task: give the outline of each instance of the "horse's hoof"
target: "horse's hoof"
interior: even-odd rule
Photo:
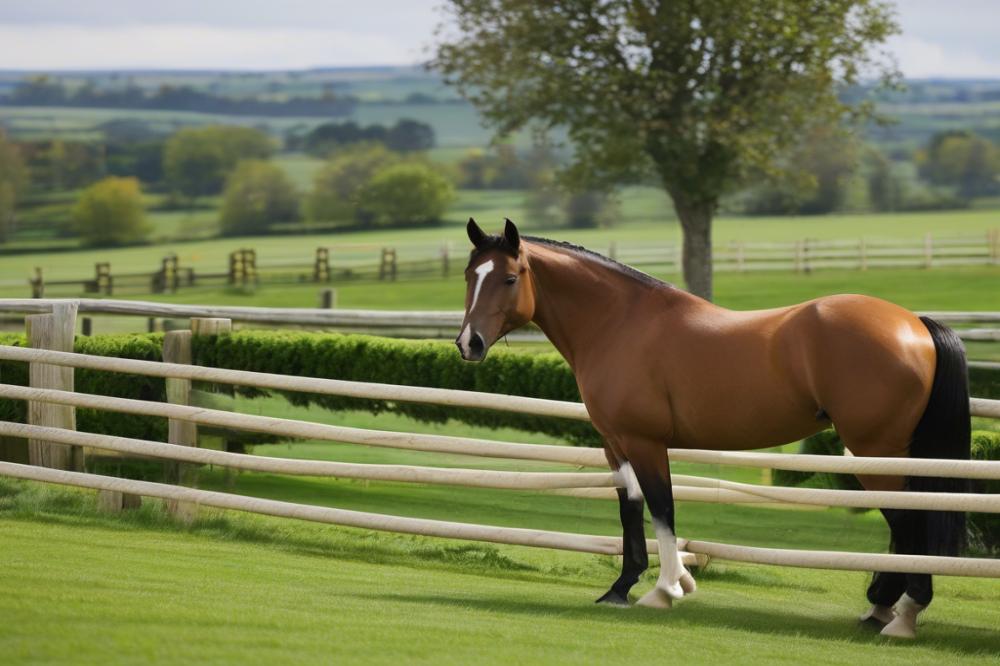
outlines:
[[[895,616],[890,607],[879,605],[873,605],[868,611],[859,616],[859,621],[863,624],[868,625],[880,630],[894,619]]]
[[[919,604],[908,595],[904,593],[894,607],[895,616],[880,633],[884,636],[906,639],[914,639],[916,635],[916,625],[917,617],[927,606]]]
[[[903,616],[897,616],[883,628],[880,634],[887,637],[902,639],[909,639],[911,640],[916,638],[915,623],[915,618]]]
[[[679,578],[679,583],[684,594],[686,595],[694,593],[697,589],[697,585],[693,577],[690,573],[686,572]]]
[[[595,601],[595,603],[618,607],[628,608],[630,605],[626,597],[612,589]]]
[[[656,586],[637,601],[637,605],[646,607],[660,609],[672,609],[673,598],[658,586]]]

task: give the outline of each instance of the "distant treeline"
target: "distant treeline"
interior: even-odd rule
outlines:
[[[0,104],[15,106],[53,106],[164,110],[236,115],[280,116],[344,116],[352,113],[358,103],[355,97],[336,94],[329,88],[319,97],[291,97],[283,100],[219,96],[190,86],[161,86],[153,93],[131,84],[120,88],[99,88],[89,82],[75,88],[69,88],[59,81],[47,76],[36,76],[18,83],[9,94],[0,97]]]

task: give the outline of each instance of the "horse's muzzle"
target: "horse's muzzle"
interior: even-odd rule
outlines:
[[[468,327],[456,338],[455,343],[458,348],[463,359],[467,361],[477,362],[481,361],[485,358],[487,349],[485,342],[481,335],[477,332],[471,332]]]

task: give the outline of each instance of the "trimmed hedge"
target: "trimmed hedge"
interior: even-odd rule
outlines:
[[[974,397],[992,399],[1000,399],[1000,371],[983,368],[969,368],[969,372],[970,394]]]
[[[969,539],[970,549],[979,553],[994,556],[1000,555],[1000,514],[980,513],[969,513],[968,517]],[[1000,460],[1000,432],[992,431],[974,431],[972,435],[972,443],[971,456],[973,460]],[[1000,481],[978,481],[973,483],[973,491],[996,494],[1000,492]]]
[[[328,334],[282,331],[243,331],[224,336],[194,339],[193,362],[206,366],[301,376],[490,392],[558,400],[579,401],[580,397],[573,375],[565,361],[556,353],[530,354],[493,349],[485,361],[475,364],[463,362],[450,343],[435,341],[409,341],[362,335]],[[289,401],[298,405],[314,404],[330,410],[362,409],[373,413],[388,412],[403,414],[421,421],[442,423],[452,419],[469,424],[494,428],[508,427],[566,438],[578,445],[601,446],[601,438],[589,423],[492,411],[283,392]],[[242,394],[252,397],[262,394],[258,389],[239,389]]]
[[[75,374],[75,390],[84,393],[156,401],[165,401],[165,383],[162,378],[148,377],[82,369],[76,369]],[[79,430],[160,441],[166,441],[167,421],[161,418],[131,415],[92,409],[77,409],[77,426]],[[124,335],[89,337],[78,336],[74,343],[74,352],[94,355],[157,361],[162,360],[162,334],[130,334]],[[0,382],[26,386],[28,382],[28,363],[0,361]],[[26,422],[26,402],[21,400],[0,400],[0,420]],[[27,346],[25,335],[0,334],[0,345]]]
[[[772,485],[834,489],[859,490],[863,488],[854,475],[823,472],[819,473],[774,469],[772,473]],[[844,456],[844,445],[835,430],[827,429],[804,439],[800,447],[801,454]]]

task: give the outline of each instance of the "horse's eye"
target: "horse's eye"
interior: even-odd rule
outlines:
[[[511,275],[506,278],[505,283],[509,285],[510,285],[514,284],[517,280],[517,276]]]

